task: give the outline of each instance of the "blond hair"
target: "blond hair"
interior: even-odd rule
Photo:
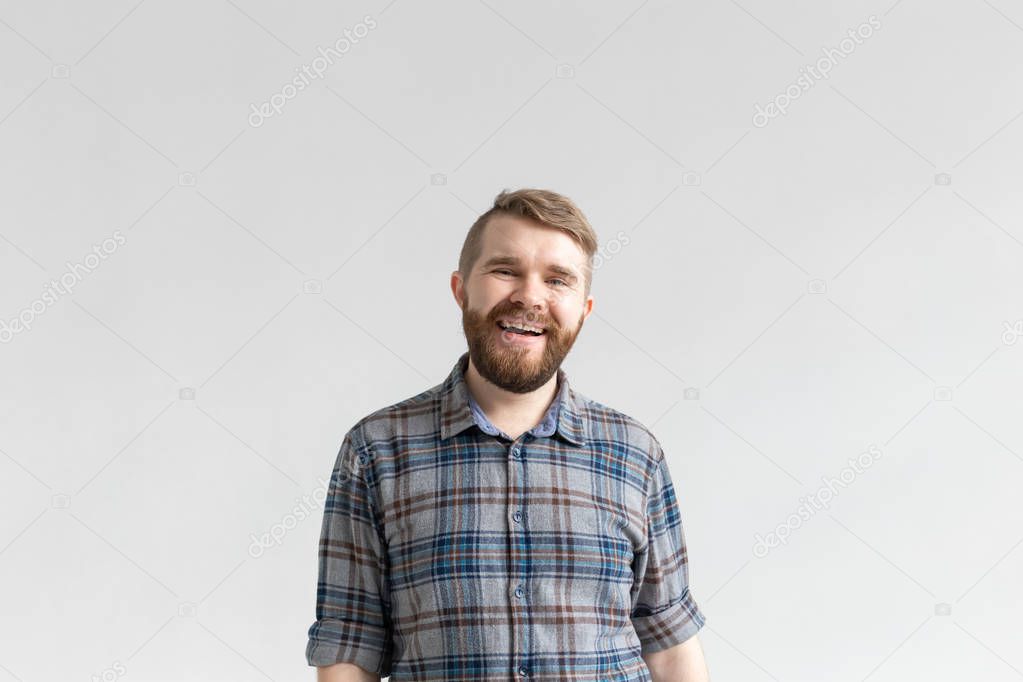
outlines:
[[[568,234],[580,247],[586,256],[584,267],[584,278],[585,282],[584,299],[589,295],[592,277],[592,260],[598,248],[598,241],[594,230],[580,209],[568,198],[555,192],[543,189],[527,188],[513,191],[504,190],[497,195],[491,208],[478,217],[467,233],[459,258],[459,271],[466,280],[481,253],[484,230],[490,218],[496,214],[516,216],[531,219]]]

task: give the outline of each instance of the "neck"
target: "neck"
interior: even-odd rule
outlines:
[[[539,423],[555,398],[558,388],[557,373],[546,383],[532,392],[521,394],[508,391],[493,384],[481,376],[470,359],[463,378],[473,398],[491,422],[500,428],[507,424],[513,429],[526,430]]]

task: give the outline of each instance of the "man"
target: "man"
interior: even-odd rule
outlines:
[[[636,420],[571,390],[562,364],[593,307],[590,289],[597,238],[583,214],[569,199],[548,190],[504,191],[470,229],[451,281],[468,347],[442,384],[364,417],[345,435],[333,472],[321,530],[316,618],[308,633],[307,662],[318,667],[318,681],[445,681],[500,680],[705,682],[709,677],[696,633],[706,621],[689,590],[687,557],[679,510],[664,454],[656,438]]]

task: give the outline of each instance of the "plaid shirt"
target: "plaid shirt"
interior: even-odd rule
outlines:
[[[364,417],[345,435],[332,473],[321,530],[315,623],[308,628],[307,663],[316,667],[347,661],[395,682],[503,680],[650,681],[650,674],[641,656],[688,640],[706,621],[689,589],[687,555],[679,509],[663,450],[653,434],[634,419],[572,391],[563,368],[558,370],[557,396],[542,422],[514,440],[490,424],[471,398],[463,376],[469,355],[464,352],[443,384]]]

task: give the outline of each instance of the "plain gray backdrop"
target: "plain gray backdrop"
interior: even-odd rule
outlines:
[[[600,237],[592,313],[564,366],[578,391],[642,420],[666,447],[688,543],[692,591],[709,620],[700,634],[714,681],[1022,680],[1023,426],[1019,388],[1023,379],[1023,7],[1009,0],[507,2],[503,0],[279,3],[260,0],[1,1],[0,22],[0,680],[313,680],[303,656],[315,601],[316,553],[325,484],[344,433],[362,416],[440,383],[466,347],[448,281],[468,226],[502,188],[544,187],[578,202]]]

